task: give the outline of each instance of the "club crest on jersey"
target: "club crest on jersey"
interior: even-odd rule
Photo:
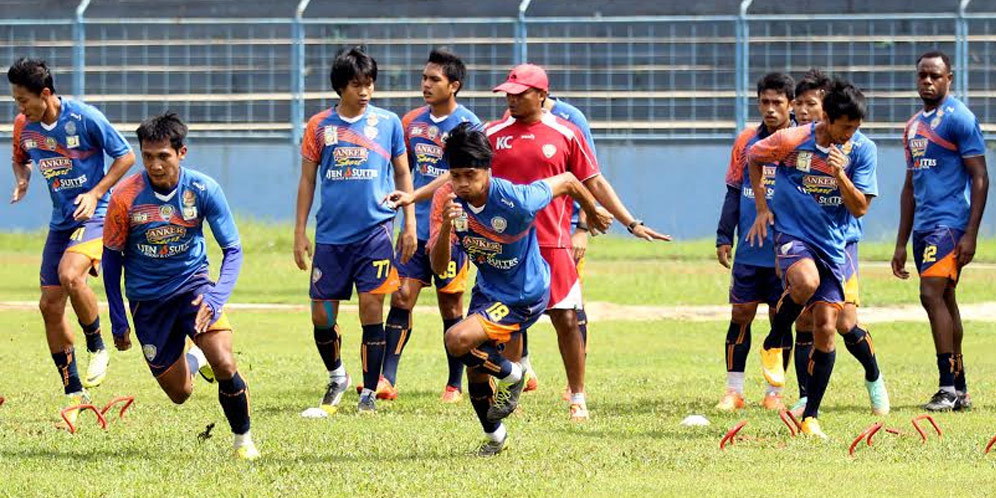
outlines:
[[[375,127],[379,122],[379,120],[376,114],[372,113],[370,113],[367,118],[366,123],[368,126]]]
[[[197,216],[196,195],[193,190],[187,189],[182,193],[182,202],[183,206],[182,211],[182,218],[187,221],[195,219]]]
[[[57,147],[57,142],[55,138],[51,137],[46,137],[45,139],[45,143],[46,149],[51,150],[55,150]]]
[[[939,110],[937,117],[936,115],[931,121],[930,124],[931,129],[936,129],[941,123],[941,115]]]
[[[541,147],[542,152],[547,159],[552,158],[556,152],[556,146],[552,144],[546,144]]]
[[[64,128],[66,135],[75,135],[77,130],[76,124],[72,121],[69,121],[65,124]]]
[[[67,148],[71,148],[70,149],[79,147],[80,143],[79,140],[79,136],[73,135],[71,136],[67,136],[66,139]]]
[[[372,140],[377,137],[379,132],[377,128],[373,126],[366,126],[364,129],[364,134],[368,139]]]
[[[330,125],[324,127],[323,132],[324,143],[326,146],[337,145],[338,143],[338,139],[337,126]]]
[[[812,158],[812,152],[806,151],[802,151],[798,153],[796,160],[796,168],[801,171],[808,172],[810,171]]]
[[[151,344],[147,344],[142,346],[142,350],[143,354],[147,360],[151,362],[151,361],[155,359],[157,352],[157,347]]]
[[[435,139],[439,132],[439,131],[438,127],[434,126],[430,126],[427,131],[428,134],[430,139]]]
[[[164,221],[169,222],[174,214],[175,210],[173,206],[169,204],[159,206],[159,210],[160,218]]]
[[[453,220],[454,230],[464,232],[468,230],[468,222],[466,213],[460,214],[460,216]]]
[[[501,216],[497,216],[491,219],[491,226],[494,231],[498,233],[501,233],[505,231],[507,227],[507,220]]]

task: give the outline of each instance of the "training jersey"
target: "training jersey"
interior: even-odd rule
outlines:
[[[775,184],[777,185],[769,207],[774,214],[775,230],[804,241],[837,264],[845,264],[846,229],[851,215],[844,204],[832,168],[827,162],[829,150],[817,145],[815,139],[815,122],[809,125],[781,130],[754,144],[748,151],[748,159],[768,163],[777,163]],[[874,197],[878,194],[876,173],[877,155],[875,144],[859,131],[846,143],[837,147],[849,158],[844,170],[858,191]]]
[[[60,113],[56,122],[51,126],[38,122],[29,122],[23,114],[16,116],[12,135],[13,163],[23,165],[32,161],[47,183],[53,207],[49,225],[51,230],[67,230],[76,227],[80,223],[74,219],[73,214],[77,207],[74,203],[77,196],[93,189],[103,179],[107,170],[104,153],[116,160],[132,151],[131,147],[97,108],[74,100],[60,97]],[[105,215],[110,192],[98,199],[93,218],[101,218]]]
[[[216,240],[222,249],[238,246],[240,242],[238,230],[226,199],[218,183],[207,175],[181,166],[177,187],[166,196],[154,191],[145,172],[135,174],[121,181],[111,197],[104,226],[103,239],[106,249],[124,252],[125,286],[126,296],[132,301],[160,300],[187,290],[186,283],[203,284],[193,276],[207,274],[208,262],[202,222],[207,221]]]
[[[546,181],[536,181],[527,185],[517,185],[499,178],[490,177],[487,200],[480,210],[458,197],[456,201],[462,206],[465,215],[452,221],[451,233],[454,242],[459,244],[478,268],[476,286],[489,298],[510,305],[534,304],[546,296],[550,285],[550,269],[538,250],[536,214],[550,204],[553,195]],[[430,247],[434,246],[438,237],[444,208],[453,189],[451,183],[446,183],[435,192],[432,206]]]
[[[449,115],[439,118],[432,115],[428,105],[409,111],[402,119],[402,124],[409,162],[413,172],[413,185],[416,190],[430,183],[449,170],[449,166],[443,157],[444,143],[450,131],[458,125],[465,122],[480,124],[478,117],[461,104]],[[417,234],[418,240],[427,240],[429,236],[429,218],[431,207],[431,199],[415,204]]]
[[[597,158],[597,152],[588,120],[580,110],[574,106],[568,103],[558,99],[553,99],[554,104],[550,112],[559,117],[575,125],[582,133],[586,142],[589,146],[593,156]],[[571,225],[572,229],[578,225],[578,216],[581,208],[579,202],[573,201],[572,208]]]
[[[543,112],[541,119],[533,124],[523,124],[510,117],[504,120],[490,123],[485,130],[494,151],[492,162],[492,172],[494,176],[505,179],[517,184],[527,184],[570,171],[582,182],[600,174],[597,161],[592,150],[577,127],[549,112]],[[571,197],[564,195],[553,200],[536,218],[539,247],[571,247],[570,237]]]
[[[737,228],[737,242],[735,256],[735,263],[774,268],[773,234],[769,231],[762,247],[749,244],[746,237],[755,220],[757,213],[753,189],[750,181],[747,158],[747,151],[754,144],[770,135],[766,126],[762,123],[758,127],[745,129],[737,137],[734,143],[726,176],[727,185],[740,191],[739,206],[739,216]],[[774,194],[776,164],[765,163],[763,167],[763,182],[766,188],[766,199],[770,202]]]
[[[907,123],[904,135],[904,143],[908,168],[912,173],[913,189],[915,204],[914,231],[931,230],[942,227],[965,230],[970,213],[970,177],[961,159],[985,155],[985,145],[977,118],[962,102],[949,95],[938,107],[929,112],[919,111]]]
[[[373,228],[393,218],[396,212],[381,201],[395,189],[393,159],[405,154],[404,135],[400,119],[393,113],[368,104],[362,116],[347,119],[338,115],[334,107],[314,115],[308,122],[301,146],[302,158],[318,164],[318,176],[321,201],[317,214],[316,243],[342,245],[356,242],[367,236]]]

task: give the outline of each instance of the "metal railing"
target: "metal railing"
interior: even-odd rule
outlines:
[[[599,139],[727,139],[753,120],[753,82],[765,72],[777,70],[799,75],[813,66],[850,78],[870,96],[870,115],[865,127],[873,137],[896,137],[917,106],[913,66],[917,54],[936,47],[951,53],[956,72],[954,93],[971,104],[990,139],[996,136],[996,13],[968,13],[969,0],[962,0],[957,13],[921,15],[914,14],[762,16],[749,14],[750,0],[743,0],[739,14],[724,16],[594,17],[527,17],[529,0],[521,0],[517,17],[353,19],[307,18],[308,0],[301,0],[292,17],[243,19],[184,18],[180,19],[86,18],[87,0],[81,1],[72,18],[63,20],[0,20],[0,57],[10,61],[25,55],[44,57],[55,70],[57,90],[99,106],[113,123],[130,133],[142,118],[170,107],[190,121],[193,134],[201,136],[300,140],[305,117],[333,104],[335,97],[327,75],[332,56],[340,46],[362,44],[378,61],[380,72],[375,103],[400,114],[421,104],[420,72],[430,48],[444,45],[462,56],[470,72],[460,99],[483,119],[500,118],[505,102],[490,91],[514,64],[527,60],[545,66],[550,76],[552,92],[585,110]],[[0,132],[8,137],[16,107],[7,99],[0,104]]]

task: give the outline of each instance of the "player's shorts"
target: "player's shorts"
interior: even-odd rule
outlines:
[[[509,341],[514,333],[526,330],[537,321],[547,308],[547,297],[527,305],[512,305],[493,299],[481,292],[476,285],[473,289],[468,313],[468,317],[474,316],[479,320],[490,339],[499,343],[504,343]]]
[[[950,228],[939,228],[934,230],[913,232],[913,248],[915,263],[921,278],[928,277],[948,278],[956,283],[959,277],[959,269],[955,255],[955,249],[960,239],[964,235],[964,231]]]
[[[729,303],[734,304],[751,304],[764,302],[770,306],[776,306],[783,293],[783,284],[774,267],[766,267],[734,263],[732,270],[731,281],[729,292]]]
[[[312,265],[310,296],[311,300],[325,300],[338,301],[351,299],[354,284],[358,293],[389,294],[398,289],[400,285],[397,269],[393,266],[394,252],[392,241],[392,222],[387,222],[373,228],[365,238],[355,243],[343,244],[316,244]]]
[[[852,304],[860,307],[859,282],[858,251],[858,242],[854,241],[846,243],[845,250],[845,263],[842,268],[844,285],[844,300],[845,304]]]
[[[66,252],[73,252],[82,254],[91,260],[90,275],[97,277],[103,250],[102,236],[104,221],[103,217],[85,221],[78,227],[66,230],[50,230],[43,249],[40,273],[40,286],[60,286],[58,269],[63,256]]]
[[[540,254],[550,267],[551,279],[549,303],[547,309],[572,309],[576,310],[582,308],[582,294],[578,271],[571,248],[540,247]]]
[[[843,265],[837,264],[821,255],[818,251],[812,248],[805,242],[785,234],[775,233],[774,240],[776,251],[776,263],[785,289],[789,290],[788,277],[788,271],[794,265],[804,260],[808,259],[813,261],[819,273],[820,283],[812,296],[806,304],[810,306],[815,303],[822,302],[841,307],[845,300],[843,284]]]
[[[196,316],[200,307],[191,304],[197,297],[210,291],[214,284],[208,280],[206,276],[201,276],[202,283],[186,291],[180,292],[164,300],[136,301],[129,301],[136,336],[142,347],[142,352],[153,375],[159,377],[168,371],[183,355],[187,337],[194,338],[197,333],[195,329]],[[226,315],[223,311],[219,318],[207,328],[207,332],[225,330],[232,330]]]
[[[429,251],[426,240],[418,240],[417,248],[411,259],[406,263],[401,263],[400,258],[396,258],[395,264],[399,277],[403,279],[413,279],[420,282],[425,286],[429,286],[434,282],[438,292],[450,294],[463,293],[466,288],[466,283],[468,276],[469,263],[465,252],[458,244],[452,244],[451,249],[451,258],[446,272],[440,275],[432,273]]]

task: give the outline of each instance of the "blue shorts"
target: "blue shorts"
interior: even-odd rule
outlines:
[[[546,310],[548,299],[548,295],[536,302],[525,305],[509,305],[485,295],[476,285],[472,291],[472,296],[467,317],[475,316],[481,323],[489,338],[494,341],[500,343],[508,342],[513,334],[526,330],[538,320]]]
[[[439,275],[433,274],[426,240],[418,240],[417,249],[408,263],[400,263],[400,257],[396,259],[395,264],[400,278],[417,280],[425,286],[429,286],[434,282],[438,292],[451,294],[464,293],[468,276],[468,262],[466,254],[458,244],[451,245],[451,258],[446,273]]]
[[[783,294],[783,285],[774,267],[764,267],[752,265],[734,263],[732,270],[731,283],[729,291],[729,303],[734,304],[749,304],[762,302],[775,307]]]
[[[349,300],[352,296],[352,289],[355,284],[358,293],[389,294],[398,289],[400,282],[397,271],[393,264],[394,252],[392,241],[392,222],[386,222],[373,228],[365,238],[355,243],[337,245],[327,244],[316,244],[312,265],[310,296],[311,300],[330,301]]]
[[[837,264],[827,258],[804,242],[791,236],[775,232],[774,240],[776,251],[776,260],[782,279],[783,286],[789,291],[788,272],[791,267],[802,260],[808,259],[813,261],[819,273],[820,282],[813,295],[805,305],[811,305],[817,302],[823,302],[839,306],[845,301],[843,283],[843,272],[842,265]]]
[[[168,371],[184,353],[186,337],[192,338],[196,335],[195,324],[197,313],[200,307],[191,304],[197,297],[210,291],[214,284],[208,280],[206,276],[196,276],[199,282],[193,282],[189,290],[181,291],[164,300],[134,301],[129,302],[136,336],[142,347],[142,352],[153,375],[159,377]],[[217,321],[210,325],[206,331],[232,330],[227,317],[223,312]]]
[[[845,256],[846,260],[842,270],[844,286],[844,295],[845,303],[860,306],[859,285],[858,250],[858,242],[855,241],[846,243],[845,250]]]
[[[67,252],[74,252],[82,254],[90,258],[92,263],[90,271],[91,276],[97,276],[103,249],[102,234],[104,222],[102,217],[85,221],[75,228],[64,230],[50,230],[43,249],[40,273],[40,286],[60,286],[58,271],[63,255]]]
[[[960,271],[955,256],[955,249],[960,239],[964,235],[964,231],[950,228],[939,228],[934,230],[913,232],[913,249],[915,263],[921,278],[926,277],[934,277],[947,278],[957,283]]]

